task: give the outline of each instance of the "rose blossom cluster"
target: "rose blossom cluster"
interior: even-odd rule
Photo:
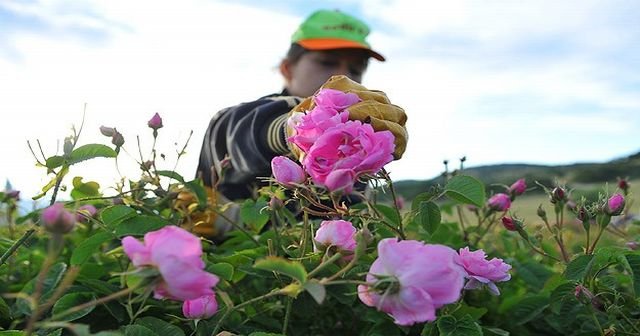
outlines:
[[[435,309],[460,300],[462,289],[474,289],[486,285],[493,294],[500,294],[494,282],[506,281],[510,279],[509,270],[511,266],[496,258],[487,261],[484,251],[480,250],[472,252],[467,248],[460,249],[459,253],[447,246],[435,244],[427,244],[412,240],[399,241],[394,238],[380,240],[378,247],[378,257],[373,263],[366,277],[367,285],[358,285],[358,296],[362,302],[392,316],[396,324],[408,326],[418,322],[432,321],[436,319]]]
[[[136,268],[151,267],[157,269],[160,274],[160,278],[156,283],[154,289],[154,297],[160,299],[164,298],[183,301],[183,312],[185,317],[195,319],[211,317],[217,310],[217,304],[213,288],[219,281],[218,277],[203,270],[205,265],[202,259],[202,249],[200,239],[182,228],[171,225],[158,230],[145,234],[143,243],[130,235],[122,239],[123,250]]]
[[[293,113],[288,120],[288,126],[295,133],[287,139],[302,151],[301,160],[302,166],[315,184],[325,187],[331,191],[343,191],[347,193],[351,192],[358,177],[364,174],[375,174],[386,164],[393,160],[393,152],[395,147],[393,134],[388,131],[375,132],[371,125],[356,121],[348,120],[349,116],[348,107],[362,100],[355,94],[332,89],[321,89],[313,98],[315,106],[305,113],[299,112]],[[276,157],[272,163],[272,168],[277,181],[285,184],[300,183],[300,175],[305,176],[300,166],[290,160],[285,160],[281,157]],[[286,162],[286,173],[279,173],[280,168],[285,167]]]

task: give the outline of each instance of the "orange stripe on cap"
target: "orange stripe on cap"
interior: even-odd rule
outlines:
[[[308,39],[300,40],[296,42],[306,49],[311,50],[327,50],[336,49],[353,48],[367,50],[370,56],[380,61],[385,61],[385,58],[380,54],[370,49],[367,45],[363,44],[353,41],[341,39],[331,38],[316,38],[312,39]]]

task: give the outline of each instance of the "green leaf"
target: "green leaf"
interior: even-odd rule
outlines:
[[[508,336],[511,334],[507,331],[499,328],[493,327],[482,327],[483,333],[483,335],[487,335],[487,336],[491,335],[504,336]]]
[[[228,281],[230,281],[233,279],[234,269],[233,265],[229,264],[230,263],[220,262],[222,263],[211,264],[206,267],[206,270]]]
[[[15,330],[3,330],[5,331],[0,331],[0,336],[23,336],[24,334],[24,332],[23,331]]]
[[[640,255],[636,254],[627,254],[625,257],[627,261],[632,272],[633,286],[635,295],[638,296],[640,293]]]
[[[0,322],[10,320],[12,317],[11,312],[9,307],[6,303],[2,297],[0,297]]]
[[[241,220],[249,226],[255,233],[259,233],[269,220],[270,216],[269,212],[264,210],[267,206],[266,200],[262,199],[258,199],[258,202],[251,199],[247,199],[241,206],[240,211],[240,216]]]
[[[52,313],[54,316],[63,313],[69,309],[84,303],[92,301],[96,299],[94,295],[89,292],[79,292],[67,294],[61,297],[53,306]],[[72,321],[80,318],[88,314],[95,309],[95,306],[91,306],[76,312],[70,313],[59,318],[56,320],[63,321]]]
[[[458,175],[450,179],[445,186],[445,195],[458,202],[465,204],[470,204],[482,207],[485,202],[485,188],[483,183],[473,177],[464,175]]]
[[[88,238],[80,242],[72,252],[72,255],[70,261],[70,265],[80,265],[86,262],[92,254],[99,252],[99,247],[104,243],[114,238],[113,233],[101,231],[96,233]]]
[[[477,307],[469,306],[463,303],[451,314],[455,317],[458,318],[463,318],[467,315],[471,316],[474,320],[478,320],[488,312],[488,309],[484,307]]]
[[[91,181],[86,183],[82,182],[83,177],[78,176],[73,178],[73,188],[71,192],[71,197],[75,200],[90,197],[95,197],[101,195],[99,189],[100,185],[96,182]]]
[[[122,205],[114,205],[104,209],[100,212],[100,216],[101,220],[107,227],[114,228],[124,220],[132,217],[136,215],[136,211],[128,206]]]
[[[313,279],[311,280],[306,282],[303,287],[314,299],[318,304],[322,304],[326,296],[326,290],[324,285],[320,284],[317,280]]]
[[[46,167],[50,169],[54,169],[58,167],[62,166],[63,162],[64,162],[64,158],[63,156],[55,155],[56,156],[52,156],[46,159],[45,164]]]
[[[158,335],[185,336],[184,332],[178,327],[160,319],[151,316],[147,316],[136,320],[135,324],[143,326],[149,329]]]
[[[133,325],[129,325],[125,327],[125,331],[124,335],[127,336],[163,336],[165,335],[160,335],[156,333],[150,329],[144,326],[135,324]]]
[[[528,322],[532,320],[538,316],[543,311],[549,306],[549,300],[546,296],[538,295],[524,298],[514,306],[511,310],[510,315],[515,324],[523,324]]]
[[[522,279],[535,290],[542,290],[546,282],[554,273],[542,264],[534,261],[529,260],[522,263],[514,261],[513,267],[516,271],[517,275]]]
[[[63,263],[56,263],[50,267],[44,279],[42,287],[42,294],[40,301],[43,302],[45,298],[53,292],[58,285],[67,269],[67,265]],[[31,309],[29,301],[19,298],[16,301],[17,310],[21,313],[26,315],[30,315]],[[21,291],[23,293],[29,295],[33,294],[38,275],[25,284]]]
[[[468,315],[463,318],[459,320],[452,316],[449,315],[440,317],[437,321],[437,325],[441,336],[483,336],[482,331],[479,325],[474,321],[472,317]]]
[[[420,203],[415,218],[416,223],[425,229],[429,234],[433,234],[438,228],[440,224],[441,220],[441,215],[439,207],[435,203],[431,201],[424,201]]]
[[[183,177],[179,174],[173,171],[167,170],[159,170],[155,172],[158,174],[158,175],[168,177],[177,181],[184,184],[185,182]]]
[[[582,255],[572,260],[567,266],[564,275],[567,280],[580,280],[585,277],[585,276],[591,268],[593,257],[593,255]]]
[[[101,157],[109,158],[118,156],[117,154],[113,149],[108,146],[101,144],[88,144],[79,147],[73,150],[70,156],[68,164],[70,165],[94,158]]]
[[[385,217],[390,220],[393,224],[398,225],[400,225],[401,218],[398,215],[397,211],[393,208],[385,205],[379,204],[375,206],[378,211]]]
[[[272,271],[278,273],[286,275],[296,280],[302,284],[306,283],[307,273],[304,267],[300,262],[294,261],[290,261],[280,257],[266,257],[266,258],[259,260],[254,264],[254,268],[268,271]]]
[[[161,217],[145,215],[141,215],[126,219],[116,226],[115,233],[118,237],[127,236],[125,235],[141,236],[151,231],[157,230],[170,224],[167,220]]]
[[[47,192],[55,186],[57,181],[60,180],[60,182],[69,171],[69,166],[65,166],[42,188],[42,192],[32,197],[32,200],[37,200],[45,196]]]
[[[420,203],[425,202],[432,201],[437,195],[434,194],[430,192],[426,192],[418,194],[414,199],[413,198],[411,209],[413,211],[418,211],[419,209]]]

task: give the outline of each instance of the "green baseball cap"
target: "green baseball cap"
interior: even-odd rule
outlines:
[[[292,35],[291,42],[299,44],[306,49],[311,50],[326,50],[348,48],[354,48],[366,50],[372,57],[380,61],[385,61],[384,57],[371,49],[370,45],[366,42],[366,38],[370,31],[369,27],[365,23],[354,17],[336,10],[318,10],[310,15],[298,28],[296,32]]]

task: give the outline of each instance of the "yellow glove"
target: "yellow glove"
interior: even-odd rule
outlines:
[[[408,138],[408,134],[405,126],[407,117],[403,109],[398,106],[391,104],[385,93],[381,91],[370,90],[345,76],[344,75],[333,76],[319,88],[324,89],[328,88],[358,95],[362,101],[347,108],[349,112],[349,119],[356,120],[371,124],[374,130],[379,131],[388,130],[394,135],[395,141],[394,160],[400,159],[405,151]],[[308,111],[314,107],[313,97],[308,97],[295,107],[294,107],[290,113]],[[301,153],[295,144],[292,148],[293,154],[299,158]],[[293,130],[288,127],[287,131],[289,135],[293,134]]]

